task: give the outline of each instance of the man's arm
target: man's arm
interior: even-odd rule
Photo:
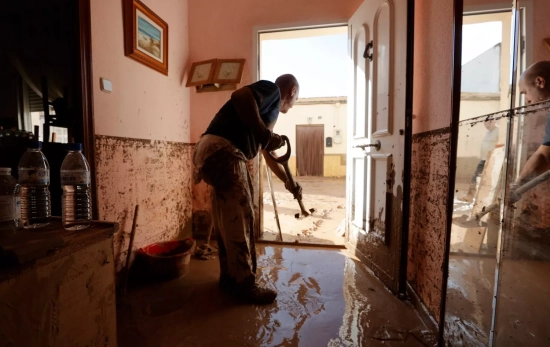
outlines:
[[[278,158],[277,154],[273,151],[266,150],[262,150],[262,153],[266,161],[266,163],[275,175],[285,184],[285,188],[298,199],[302,200],[302,189],[301,185],[297,182],[295,182],[296,186],[291,186],[291,182],[289,181],[285,171],[282,165],[273,160],[269,154],[276,158]],[[271,131],[273,131],[276,121],[270,125],[268,129]]]
[[[550,161],[550,146],[541,145],[533,155],[529,158],[521,172],[515,184],[522,185],[526,183],[525,181],[529,179],[532,174],[538,174],[542,171],[548,170]]]
[[[274,174],[283,182],[285,183],[287,182],[287,178],[286,173],[283,168],[282,165],[276,162],[269,156],[269,152],[265,150],[262,150],[263,157],[265,158],[267,166],[271,169]],[[274,152],[270,152],[273,156],[277,157],[276,153]]]

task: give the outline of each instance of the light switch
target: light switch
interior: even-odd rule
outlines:
[[[111,91],[112,93],[112,82],[109,80],[102,78],[100,78],[100,87],[102,91],[110,93]]]

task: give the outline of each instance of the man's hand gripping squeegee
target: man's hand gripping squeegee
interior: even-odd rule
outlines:
[[[287,152],[283,155],[279,157],[275,157],[268,152],[269,157],[276,162],[282,165],[291,186],[294,190],[298,187],[293,177],[290,169],[288,163],[291,153],[291,146],[288,137],[284,136],[280,137],[285,141],[287,148]],[[316,212],[314,208],[310,209],[308,213],[303,204],[301,194],[297,193],[294,193],[294,197],[298,202],[301,212],[301,216],[306,217],[310,215],[310,211],[312,213]],[[295,217],[300,219],[300,214],[296,214]]]

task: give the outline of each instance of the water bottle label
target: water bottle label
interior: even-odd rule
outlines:
[[[83,184],[90,184],[90,173],[87,171],[62,171],[61,174],[61,185]]]
[[[47,185],[50,183],[50,179],[49,170],[43,169],[19,169],[19,183],[30,183],[38,185]]]
[[[17,211],[16,204],[17,206],[16,198],[12,195],[4,195],[0,197],[0,222],[11,221],[15,220],[17,217]]]

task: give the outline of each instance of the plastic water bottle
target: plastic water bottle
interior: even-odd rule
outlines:
[[[66,230],[81,230],[90,226],[91,214],[90,183],[90,171],[88,163],[82,153],[82,144],[76,143],[66,145],[68,152],[61,166],[61,184],[63,189],[62,204],[62,219],[63,225]]]
[[[16,180],[11,175],[11,168],[0,168],[0,233],[3,233],[7,231],[13,231],[17,229],[21,226],[20,205],[20,187]]]
[[[18,169],[19,175],[19,182],[21,191],[20,195],[21,205],[21,216],[23,227],[27,229],[34,228],[39,228],[50,224],[51,206],[51,201],[49,189],[50,179],[50,169],[48,161],[41,151],[42,143],[37,141],[31,141],[26,152],[20,160]]]

